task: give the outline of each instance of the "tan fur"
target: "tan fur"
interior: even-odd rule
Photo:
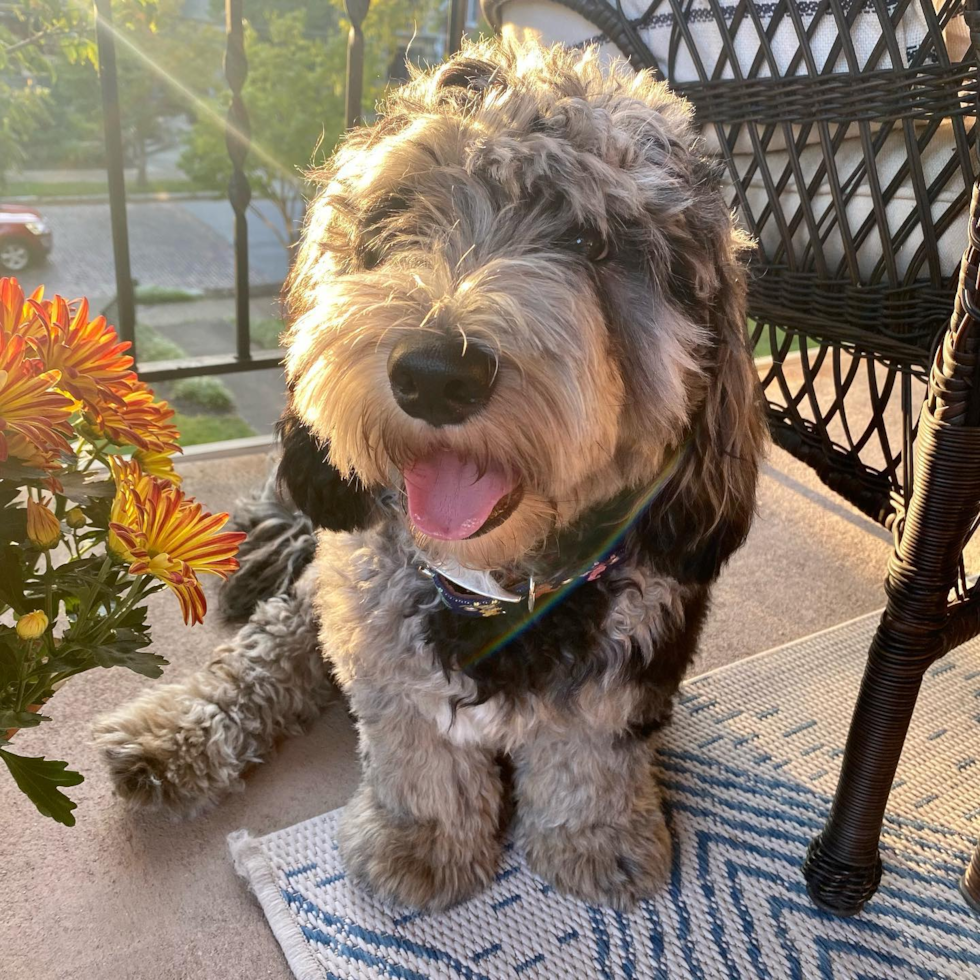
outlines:
[[[349,533],[321,532],[315,565],[291,596],[263,606],[223,659],[183,684],[161,687],[100,722],[97,736],[122,796],[187,810],[215,800],[267,751],[273,737],[315,713],[323,687],[310,658],[318,642],[358,719],[364,779],[341,824],[341,847],[350,876],[393,903],[438,910],[469,896],[493,880],[507,801],[497,759],[507,754],[515,766],[516,837],[534,872],[584,900],[625,909],[660,886],[669,870],[670,844],[652,771],[650,732],[668,720],[673,696],[697,640],[710,582],[749,528],[765,427],[746,340],[741,240],[698,148],[687,105],[647,74],[600,68],[595,52],[479,44],[393,93],[376,126],[350,133],[324,172],[287,294],[291,321],[287,366],[294,420],[323,442],[303,479],[315,480],[324,461],[380,497],[373,526]],[[549,681],[518,690],[504,683],[482,699],[476,671],[460,667],[432,631],[441,600],[418,566],[440,556],[526,578],[564,529],[596,505],[655,482],[669,457],[686,445],[686,455],[652,517],[634,526],[628,555],[602,577],[603,617],[586,652],[597,666],[579,682],[560,661]],[[414,531],[398,503],[404,466],[437,449],[509,469],[524,486],[523,501],[499,527],[463,541],[436,541]],[[463,424],[434,428],[401,412],[389,387],[385,363],[397,341],[421,330],[485,346],[496,360],[496,389],[486,407]],[[605,265],[577,256],[563,244],[569,230],[583,228],[616,248]],[[546,621],[560,638],[560,622],[575,594]]]

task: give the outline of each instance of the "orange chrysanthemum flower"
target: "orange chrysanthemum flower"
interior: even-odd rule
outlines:
[[[0,333],[25,335],[34,333],[38,328],[36,306],[43,303],[44,286],[39,286],[27,301],[17,279],[12,277],[2,277],[0,281]]]
[[[0,331],[0,463],[12,455],[34,465],[56,468],[55,458],[59,452],[71,452],[66,438],[74,434],[67,420],[74,410],[74,401],[53,387],[59,382],[61,372],[42,370],[41,362],[27,356],[26,342],[22,336],[13,336]]]
[[[132,346],[130,342],[120,342],[114,329],[108,325],[103,315],[89,321],[89,302],[82,298],[73,316],[67,301],[56,295],[49,303],[30,302],[43,329],[29,333],[28,340],[47,369],[61,370],[60,387],[76,398],[97,407],[104,400],[120,402],[123,394],[115,389],[120,383],[134,381],[137,375],[130,369],[135,360],[125,352]]]
[[[180,451],[177,441],[179,433],[172,421],[174,412],[165,401],[156,401],[152,391],[145,383],[135,380],[112,386],[114,390],[120,397],[119,401],[102,402],[94,412],[86,413],[92,426],[103,436],[118,445],[132,445],[141,450],[157,453],[170,454]]]
[[[117,482],[117,494],[112,506],[110,548],[130,562],[129,572],[134,575],[150,574],[164,582],[178,596],[185,622],[192,625],[203,621],[206,610],[206,600],[197,576],[201,574],[216,574],[225,579],[239,566],[235,555],[246,534],[239,532],[219,532],[230,516],[226,513],[211,515],[173,484],[141,473],[135,461],[114,461],[111,469]]]

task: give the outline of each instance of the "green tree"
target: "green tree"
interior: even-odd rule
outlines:
[[[246,32],[247,79],[242,92],[254,138],[246,166],[254,197],[273,201],[282,223],[269,223],[285,248],[290,249],[297,236],[308,187],[304,173],[326,159],[345,127],[344,108],[348,23],[342,12],[342,0],[332,0],[336,13],[336,29],[326,37],[310,37],[305,9],[277,13],[271,4],[265,9],[263,32],[248,24]],[[386,87],[391,56],[417,28],[431,20],[440,0],[375,0],[364,23],[365,40],[364,105],[368,114]],[[232,171],[221,125],[216,121],[224,116],[230,97],[226,92],[213,102],[208,112],[199,112],[180,162],[187,175],[200,184],[224,191]]]
[[[305,12],[305,26],[307,36],[323,38],[333,35],[337,30],[341,8],[323,0],[244,0],[243,5],[245,19],[264,37],[269,36],[269,19],[285,14],[301,10]],[[212,0],[212,8],[223,17],[224,4],[223,0]]]
[[[29,0],[14,14],[0,16],[0,174],[35,161],[48,165],[101,164],[102,119],[92,3],[57,0]],[[146,157],[152,144],[166,138],[175,117],[188,113],[194,97],[209,94],[219,82],[223,32],[220,26],[191,22],[183,19],[184,0],[115,0],[113,7],[120,103],[126,156],[138,166],[137,186],[146,186]]]
[[[25,165],[35,168],[55,167],[92,168],[104,166],[105,160],[98,74],[90,62],[58,65],[48,80],[43,123],[34,131],[24,147]]]
[[[23,0],[9,9],[5,6],[0,17],[0,188],[9,170],[25,165],[29,140],[40,128],[48,123],[50,84],[55,64],[94,64],[95,48],[88,26],[88,9],[58,0]]]
[[[116,43],[121,115],[124,128],[124,142],[129,159],[137,168],[136,187],[147,187],[147,157],[152,146],[166,141],[176,117],[191,113],[196,100],[208,95],[219,81],[223,35],[220,26],[185,20],[182,15],[186,0],[129,0],[114,5],[114,22],[118,31]]]

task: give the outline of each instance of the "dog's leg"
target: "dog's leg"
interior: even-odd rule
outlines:
[[[500,845],[498,837],[502,795],[500,774],[493,755],[480,747],[455,745],[433,725],[397,699],[388,698],[377,713],[366,709],[360,697],[357,706],[365,775],[358,792],[346,808],[340,825],[339,844],[348,875],[389,902],[429,910],[441,910],[469,897],[492,881],[497,865]]]
[[[626,909],[655,892],[669,874],[671,845],[661,808],[659,788],[652,773],[650,745],[644,740],[586,731],[536,737],[515,753],[517,802],[516,839],[532,870],[565,892],[596,904]]]
[[[116,789],[120,796],[144,806],[190,815],[218,801],[224,794],[242,787],[241,774],[249,765],[263,761],[278,737],[296,733],[319,713],[335,691],[318,646],[317,626],[308,593],[301,580],[295,593],[263,601],[231,642],[217,649],[214,661],[182,682],[152,688],[134,701],[96,720],[93,737],[107,764]]]

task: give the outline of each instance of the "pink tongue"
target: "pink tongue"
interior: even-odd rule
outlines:
[[[445,540],[466,539],[481,528],[498,502],[515,487],[515,482],[499,467],[492,465],[481,477],[474,463],[449,452],[441,452],[417,461],[404,471],[410,519],[419,530],[432,537]]]

